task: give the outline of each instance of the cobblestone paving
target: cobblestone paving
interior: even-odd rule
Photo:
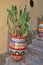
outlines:
[[[26,55],[25,59],[19,62],[13,62],[10,56],[6,58],[6,65],[43,65],[43,59],[38,57],[37,55],[32,55],[31,53],[27,55]]]
[[[3,54],[0,54],[0,65],[5,65],[6,61],[5,63],[6,60],[6,56],[7,57],[10,55],[7,53]]]

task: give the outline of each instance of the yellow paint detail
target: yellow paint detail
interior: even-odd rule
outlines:
[[[18,53],[15,54],[18,55]]]
[[[16,45],[15,48],[24,48],[24,46],[22,45]]]

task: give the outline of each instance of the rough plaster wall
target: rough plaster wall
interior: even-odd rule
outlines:
[[[0,0],[0,53],[4,52],[2,53],[6,52],[7,44],[7,32],[6,19],[6,12],[7,2],[3,2],[6,0]]]
[[[26,0],[0,0],[0,54],[3,53],[7,52],[7,43],[8,33],[7,20],[7,13],[6,9],[11,7],[12,4],[16,4],[18,8],[20,8],[24,7],[25,4],[29,3],[28,0],[24,1]],[[29,10],[30,10],[30,9],[29,8]]]
[[[37,30],[37,24],[38,20],[37,20],[41,13],[42,15],[43,13],[43,0],[33,0],[34,2],[34,6],[35,7],[31,8],[31,23],[33,30]]]

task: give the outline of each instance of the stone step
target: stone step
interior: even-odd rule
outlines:
[[[42,47],[43,49],[43,40],[38,39],[34,39],[33,41],[32,39],[32,44],[36,46]]]
[[[35,39],[43,41],[43,37],[39,37],[39,35],[36,35]]]
[[[32,54],[36,54],[41,57],[43,57],[43,41],[40,41],[36,39],[35,38],[32,42],[32,44],[28,46],[28,50],[31,51]]]
[[[29,44],[29,48],[31,48],[40,52],[43,52],[43,48],[39,46],[36,46],[31,44],[30,46]]]

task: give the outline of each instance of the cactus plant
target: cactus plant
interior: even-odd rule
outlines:
[[[32,30],[30,24],[30,15],[28,10],[27,12],[27,6],[25,6],[23,10],[18,10],[20,11],[18,12],[16,4],[15,6],[13,5],[12,4],[11,9],[7,9],[8,15],[7,23],[9,28],[9,31],[13,34],[11,35],[18,36],[26,36],[28,31],[31,31]],[[18,13],[19,13],[19,17],[18,18]]]

